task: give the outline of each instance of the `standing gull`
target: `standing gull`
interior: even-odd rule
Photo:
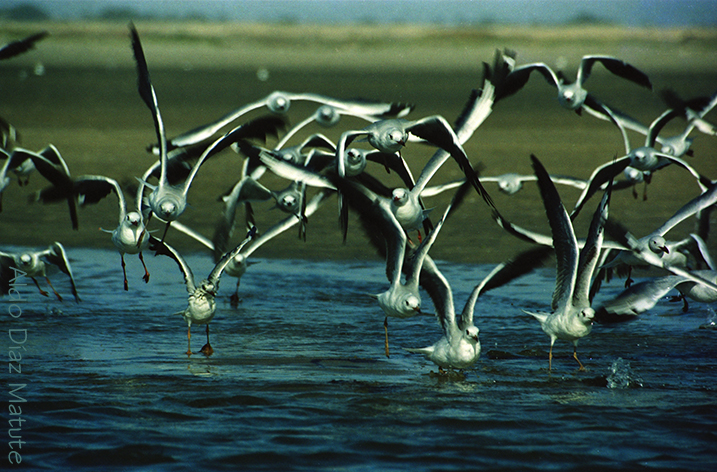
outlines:
[[[555,341],[560,339],[572,342],[574,346],[573,357],[579,364],[581,371],[584,367],[577,357],[577,346],[579,339],[588,335],[591,330],[595,312],[592,307],[589,293],[591,277],[597,264],[603,237],[603,222],[607,218],[610,187],[609,185],[593,217],[586,242],[582,249],[579,248],[572,224],[555,187],[542,164],[535,156],[530,156],[538,180],[538,184],[553,236],[553,241],[556,257],[556,285],[552,298],[552,313],[524,311],[539,321],[544,332],[550,337],[549,370],[552,370],[552,352]]]
[[[199,351],[208,356],[214,352],[209,342],[209,324],[212,320],[216,311],[216,304],[215,300],[219,285],[219,281],[222,273],[230,262],[255,235],[257,229],[253,228],[248,234],[246,238],[231,251],[224,255],[215,266],[207,278],[196,284],[191,269],[179,252],[169,245],[152,237],[150,248],[158,254],[165,255],[175,260],[184,277],[187,290],[189,294],[187,308],[177,314],[182,315],[188,326],[187,336],[188,340],[188,349],[186,353],[189,357],[192,353],[191,348],[191,328],[192,324],[206,325],[207,342]]]

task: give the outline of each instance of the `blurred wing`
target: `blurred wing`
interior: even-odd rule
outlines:
[[[9,59],[25,52],[33,48],[36,42],[48,36],[50,34],[46,31],[42,31],[42,32],[34,34],[23,39],[11,42],[0,48],[0,60]]]

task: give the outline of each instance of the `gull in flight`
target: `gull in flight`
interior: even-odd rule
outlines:
[[[632,148],[622,120],[614,115],[610,109],[605,108],[606,112],[612,117],[612,121],[621,131],[626,151],[625,156],[610,161],[596,168],[589,179],[589,185],[584,189],[571,213],[571,218],[575,218],[587,200],[605,185],[607,181],[611,180],[624,170],[629,180],[635,181],[635,176],[638,176],[637,181],[643,180],[647,183],[652,172],[660,169],[670,164],[675,164],[687,170],[696,180],[703,192],[711,185],[711,180],[701,175],[688,163],[679,157],[659,151],[654,146],[659,132],[669,121],[677,116],[672,110],[668,110],[662,114],[651,123],[644,146]],[[643,176],[648,176],[645,180]]]
[[[245,247],[230,260],[224,270],[227,275],[237,278],[235,291],[230,298],[231,305],[236,306],[239,301],[238,291],[241,279],[252,262],[248,260],[249,256],[270,240],[297,224],[299,220],[292,215],[278,222],[265,231],[254,237],[251,244]],[[212,241],[206,238],[195,231],[185,226],[173,223],[173,227],[191,236],[212,251],[216,263],[220,260],[226,252],[226,248],[233,232],[234,222],[234,213],[227,211],[216,226]],[[323,189],[306,204],[305,214],[307,218],[313,214],[333,192],[327,189]],[[230,201],[226,201],[227,206],[235,206]]]
[[[47,275],[47,270],[49,265],[55,266],[69,277],[72,290],[76,303],[80,301],[70,264],[64,248],[61,243],[55,242],[47,249],[42,251],[15,253],[0,252],[0,294],[4,295],[8,294],[11,287],[11,281],[21,276],[30,277],[43,296],[49,296],[40,286],[35,277],[43,277],[59,301],[63,301],[62,296],[56,291]]]
[[[320,104],[319,109],[309,118],[326,127],[335,125],[341,115],[350,115],[367,118],[371,121],[389,118],[400,118],[408,114],[413,109],[413,105],[396,102],[390,103],[360,99],[356,100],[341,100],[317,94],[307,93],[291,93],[283,91],[275,91],[266,97],[235,110],[220,118],[212,123],[198,127],[169,140],[168,144],[169,148],[183,147],[190,146],[210,138],[223,128],[244,115],[254,110],[265,107],[274,115],[283,115],[287,113],[293,101],[306,101]]]
[[[561,72],[554,72],[550,67],[543,63],[532,63],[515,68],[507,78],[506,84],[501,98],[514,94],[526,84],[532,72],[536,71],[542,75],[548,83],[558,89],[558,100],[561,106],[570,110],[575,110],[579,115],[583,107],[602,111],[603,106],[589,94],[584,85],[591,73],[593,67],[596,62],[600,63],[609,71],[618,76],[631,81],[652,91],[652,84],[648,76],[633,66],[619,59],[610,56],[600,55],[587,55],[582,58],[578,68],[576,82],[569,82]]]
[[[2,199],[3,191],[10,185],[11,179],[8,175],[9,170],[16,174],[19,186],[25,186],[28,182],[28,177],[31,172],[35,170],[34,165],[28,154],[17,148],[18,152],[12,152],[8,153],[5,149],[0,149],[0,159],[5,161],[0,170],[0,213],[2,210]]]
[[[123,192],[117,181],[108,177],[96,175],[86,175],[75,180],[75,192],[82,205],[96,203],[113,191],[118,199],[118,225],[114,230],[99,229],[111,234],[111,240],[120,254],[123,273],[123,290],[128,291],[128,282],[126,273],[125,254],[137,254],[144,269],[143,281],[149,282],[150,275],[141,252],[149,247],[150,235],[146,230],[138,202],[135,207],[128,211],[128,206]]]
[[[492,182],[497,184],[500,191],[508,195],[514,195],[522,189],[525,182],[536,181],[535,175],[523,175],[515,173],[508,173],[496,176],[480,176],[481,183]],[[437,195],[447,190],[456,188],[466,181],[463,179],[459,179],[448,183],[434,186],[426,187],[421,193],[421,197],[429,197]],[[551,180],[556,184],[567,185],[582,190],[586,188],[589,183],[585,180],[567,176],[554,175],[550,175]]]
[[[275,117],[259,118],[251,122],[237,127],[230,131],[207,147],[192,168],[183,185],[171,185],[168,178],[168,165],[166,132],[160,112],[155,91],[151,83],[146,61],[139,37],[135,27],[131,23],[130,30],[132,47],[137,68],[139,95],[151,111],[159,145],[159,159],[160,174],[157,186],[152,186],[146,182],[146,178],[155,168],[150,168],[140,180],[141,184],[138,192],[140,202],[145,186],[149,186],[152,190],[147,199],[151,212],[146,220],[155,214],[167,222],[162,242],[171,222],[176,220],[184,211],[187,205],[187,193],[200,167],[206,159],[216,154],[238,140],[256,136],[265,137],[268,132],[276,134],[276,130],[284,124],[282,119]]]
[[[694,198],[680,208],[658,228],[642,238],[637,238],[621,225],[613,220],[607,222],[605,228],[609,233],[623,248],[610,262],[603,264],[602,268],[608,268],[624,264],[630,267],[640,265],[649,265],[667,270],[676,275],[687,277],[696,282],[701,283],[705,282],[688,271],[681,268],[685,263],[685,256],[670,248],[665,236],[669,231],[687,218],[700,212],[717,203],[717,184],[713,184],[709,190]],[[629,272],[627,286],[631,281]],[[703,259],[707,256],[703,255]]]
[[[207,342],[199,351],[208,356],[213,354],[213,349],[209,342],[209,324],[214,317],[216,310],[216,303],[215,299],[218,291],[220,278],[222,273],[231,261],[256,234],[256,229],[254,228],[248,232],[248,236],[231,251],[226,254],[218,261],[208,277],[197,284],[191,269],[179,252],[169,245],[152,237],[150,248],[160,254],[172,258],[178,265],[180,270],[184,277],[187,290],[189,294],[186,308],[177,314],[182,315],[188,326],[187,336],[188,340],[188,348],[186,354],[191,356],[191,324],[206,325]]]
[[[613,299],[606,302],[596,309],[596,321],[605,322],[614,322],[630,320],[642,313],[651,309],[673,290],[679,291],[679,295],[671,298],[674,300],[683,300],[683,305],[682,309],[685,313],[689,308],[687,298],[703,303],[713,303],[717,301],[717,290],[706,285],[696,282],[689,278],[677,275],[669,275],[656,277],[633,284],[627,288]],[[711,282],[717,285],[717,270],[695,270],[693,274]]]
[[[74,182],[70,175],[69,168],[57,149],[54,145],[50,144],[44,149],[38,153],[18,148],[12,152],[21,156],[20,159],[30,159],[39,173],[49,181],[52,185],[47,191],[38,191],[30,201],[43,201],[43,203],[50,203],[64,199],[67,201],[73,230],[78,230],[77,200],[74,191]]]

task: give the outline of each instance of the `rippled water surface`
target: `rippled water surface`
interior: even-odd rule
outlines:
[[[461,376],[439,377],[434,365],[402,348],[427,346],[440,338],[439,326],[432,317],[390,321],[391,357],[384,356],[382,311],[367,294],[386,290],[381,262],[316,262],[297,260],[261,260],[242,280],[240,306],[232,309],[228,300],[236,279],[223,277],[217,315],[211,325],[214,356],[186,355],[186,325],[175,313],[186,306],[186,292],[175,264],[170,259],[146,257],[152,277],[148,285],[141,282],[142,268],[136,257],[128,257],[130,292],[123,292],[119,257],[114,251],[69,249],[83,302],[72,302],[66,277],[53,275],[54,286],[68,297],[62,302],[40,296],[31,282],[20,278],[18,301],[5,296],[2,323],[7,350],[21,351],[23,360],[13,362],[5,384],[5,401],[22,407],[20,427],[8,433],[22,436],[22,466],[29,470],[324,470],[448,470],[493,469],[534,470],[668,468],[712,471],[717,458],[717,354],[713,307],[696,303],[683,315],[681,305],[665,301],[635,321],[617,325],[596,325],[591,335],[581,341],[578,352],[588,371],[577,372],[570,344],[557,341],[552,374],[547,371],[548,338],[522,309],[547,309],[555,280],[550,267],[482,296],[475,314],[483,349],[479,362]],[[459,311],[472,288],[493,266],[438,263],[453,286]],[[208,274],[212,265],[209,257],[199,254],[187,257],[198,277]],[[204,342],[204,327],[194,327],[192,345],[197,351]],[[598,297],[617,293],[623,283],[615,280]],[[433,310],[429,299],[424,295],[425,311]]]

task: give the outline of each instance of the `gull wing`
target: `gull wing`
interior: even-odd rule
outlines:
[[[558,192],[544,167],[535,156],[531,154],[531,160],[535,173],[538,178],[538,184],[551,229],[556,256],[556,285],[551,304],[554,310],[571,305],[577,277],[578,259],[578,245],[571,221],[560,199]]]
[[[589,307],[591,304],[590,293],[592,277],[599,259],[604,235],[604,223],[608,217],[609,202],[612,188],[612,181],[610,181],[606,190],[592,218],[587,237],[584,245],[580,251],[577,272],[576,284],[573,295],[573,306],[582,307]]]
[[[165,242],[158,239],[150,235],[150,244],[149,246],[150,250],[155,251],[155,256],[162,255],[169,257],[176,262],[184,278],[186,288],[188,293],[193,293],[196,287],[194,280],[194,276],[191,269],[179,252],[174,248]]]
[[[582,58],[577,74],[577,82],[582,85],[586,81],[590,74],[593,66],[595,62],[599,62],[610,72],[618,76],[631,81],[641,86],[652,90],[652,84],[648,76],[643,72],[626,62],[611,56],[597,55],[589,55]]]
[[[256,235],[256,227],[253,227],[248,233],[245,239],[238,244],[233,250],[225,254],[216,264],[208,277],[209,282],[216,286],[218,283],[222,272],[234,257],[241,252],[245,245],[249,243]]]
[[[56,266],[69,277],[73,295],[75,298],[76,302],[81,301],[77,291],[77,289],[71,268],[68,257],[62,244],[58,242],[54,242],[46,252],[43,258],[48,262]]]
[[[159,108],[155,91],[151,82],[147,64],[138,33],[134,25],[130,22],[130,27],[131,44],[136,64],[138,78],[137,82],[139,95],[151,111],[160,148],[160,158],[161,168],[160,184],[164,185],[167,181],[167,147],[166,132]]]
[[[0,60],[8,59],[24,53],[33,48],[36,42],[48,36],[50,34],[46,31],[42,31],[19,40],[13,41],[4,45],[4,46],[0,48]]]

